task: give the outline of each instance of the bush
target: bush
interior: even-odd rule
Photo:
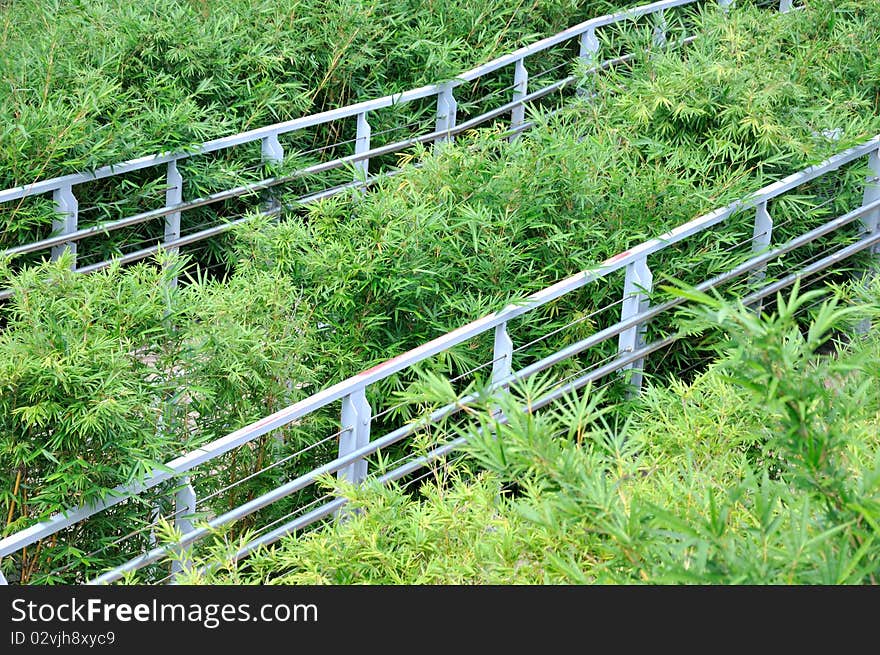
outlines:
[[[238,564],[230,564],[218,550],[213,574],[190,576],[194,582],[297,584],[556,583],[876,584],[880,511],[880,396],[877,392],[880,340],[874,335],[832,355],[820,354],[821,346],[854,315],[879,315],[876,287],[872,304],[841,309],[835,297],[819,306],[806,334],[802,334],[796,315],[819,291],[778,299],[779,312],[758,319],[749,308],[709,300],[701,314],[728,330],[721,360],[691,385],[653,386],[633,407],[633,414],[618,423],[590,388],[533,414],[524,408],[540,394],[540,383],[528,382],[513,393],[487,399],[475,421],[466,430],[468,459],[435,464],[435,471],[416,490],[410,485],[339,487],[359,511],[312,533],[290,537]],[[509,422],[501,424],[494,409],[500,407]]]

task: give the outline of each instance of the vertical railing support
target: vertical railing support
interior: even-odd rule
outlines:
[[[665,12],[662,10],[651,15],[654,23],[652,34],[652,42],[655,47],[662,48],[667,44],[667,24]]]
[[[261,142],[261,154],[263,163],[281,164],[283,162],[284,154],[283,146],[281,145],[277,134],[272,134],[263,138]]]
[[[57,216],[52,225],[53,233],[64,235],[76,232],[78,228],[78,202],[72,191],[72,187],[69,185],[55,190],[53,194],[53,200],[55,204]],[[75,242],[68,242],[51,248],[51,261],[57,261],[67,249],[72,255],[71,269],[75,270],[77,246]]]
[[[496,326],[494,336],[493,356],[491,378],[491,383],[493,387],[512,374],[513,343],[507,331],[507,323],[505,322]],[[494,407],[492,413],[498,418],[502,417],[500,408]]]
[[[169,207],[183,203],[183,180],[178,168],[178,160],[173,160],[167,164],[166,183],[166,191],[165,206]],[[173,243],[181,237],[181,212],[177,211],[165,216],[164,237],[164,244]],[[170,246],[165,249],[170,253],[178,252],[178,246]],[[176,276],[169,284],[174,288],[177,284]]]
[[[451,141],[455,138],[448,132],[455,127],[457,115],[457,102],[453,94],[454,87],[452,83],[446,83],[437,97],[437,111],[435,132],[444,133],[436,137],[435,144],[438,144],[448,140]]]
[[[880,149],[871,152],[869,156],[869,174],[866,184],[863,199],[863,206],[873,203],[880,199]],[[861,217],[861,221],[866,234],[872,234],[880,230],[880,209],[876,209]],[[880,255],[880,245],[876,245],[872,247],[871,252],[876,255]],[[878,265],[875,261],[874,268]]]
[[[342,401],[341,424],[341,432],[339,440],[339,457],[343,457],[356,450],[367,445],[370,440],[371,407],[367,401],[364,387],[345,397]],[[360,459],[339,470],[336,478],[357,484],[361,483],[367,476],[367,463],[366,459]]]
[[[756,210],[752,242],[752,253],[757,254],[766,250],[770,245],[772,238],[773,220],[767,209],[767,201],[757,204]],[[754,289],[765,279],[766,265],[764,265],[752,272],[749,277],[750,284]],[[749,307],[757,314],[761,314],[763,304],[763,300],[759,300]]]
[[[357,128],[355,144],[355,155],[361,154],[370,150],[371,127],[367,119],[367,112],[362,112],[357,115]],[[364,180],[368,179],[369,169],[369,158],[355,162],[355,181]]]
[[[621,322],[629,319],[639,313],[647,310],[650,302],[649,295],[652,290],[653,278],[645,257],[626,265],[626,267],[621,315]],[[619,335],[619,354],[632,352],[643,346],[647,326],[645,322],[626,329]],[[622,371],[631,370],[629,381],[634,394],[640,390],[643,380],[644,359],[640,359],[623,367]]]
[[[194,489],[191,484],[190,480],[187,476],[183,481],[183,485],[175,494],[175,529],[179,534],[184,535],[192,531],[194,527],[192,522],[192,518],[196,511],[197,497]],[[172,574],[176,575],[189,569],[189,557],[190,547],[181,548],[176,559],[172,560],[171,567]]]
[[[494,337],[493,357],[491,379],[493,385],[509,377],[512,372],[513,343],[507,331],[507,323],[505,322],[496,326]]]
[[[518,59],[515,64],[514,81],[512,100],[515,102],[520,101],[527,95],[528,81],[528,72],[525,66],[524,59]],[[524,104],[519,104],[511,110],[511,129],[515,130],[521,126],[524,122],[525,116],[525,108]],[[515,132],[510,138],[511,142],[519,136],[519,132]]]
[[[338,455],[343,457],[364,446],[368,445],[370,440],[370,427],[372,410],[366,398],[364,387],[344,397],[342,401],[341,426]],[[344,480],[357,485],[363,482],[367,475],[367,463],[366,459],[360,459],[339,470],[337,474],[337,479]],[[351,513],[344,507],[335,512],[335,517],[340,520],[344,520]]]
[[[598,56],[600,45],[594,28],[591,27],[581,35],[580,42],[579,58],[583,63],[584,69],[590,69],[596,66],[598,62]],[[577,95],[581,96],[588,95],[592,95],[595,91],[594,77],[598,73],[594,71],[590,73],[590,82],[585,86],[579,86],[576,90]]]
[[[261,160],[265,164],[279,165],[283,163],[284,157],[284,150],[278,138],[278,134],[271,134],[261,140]],[[264,194],[264,211],[268,213],[277,212],[280,208],[280,204],[272,190],[268,189]]]
[[[863,207],[880,199],[880,149],[870,152],[868,164],[869,172],[866,182],[863,198]],[[875,209],[862,216],[861,222],[866,236],[880,231],[880,209]],[[880,273],[880,244],[873,246],[869,252],[873,255],[864,278],[868,282],[874,280]],[[871,330],[871,318],[865,318],[856,327],[857,333],[866,334]]]
[[[181,174],[179,173],[177,160],[173,160],[167,164],[166,187],[166,207],[170,207],[182,203],[183,199],[183,182]],[[166,244],[175,241],[181,237],[181,212],[177,211],[165,216],[165,225],[164,240]],[[172,246],[166,250],[173,252],[177,252],[177,247]]]
[[[753,254],[758,254],[765,251],[770,245],[772,240],[773,220],[767,209],[767,201],[757,204],[756,210],[751,249]],[[755,287],[765,279],[766,264],[751,272],[749,279],[750,285]],[[752,307],[756,313],[760,314],[762,307],[762,303],[759,299]]]

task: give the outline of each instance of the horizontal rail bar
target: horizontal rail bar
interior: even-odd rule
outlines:
[[[681,6],[693,4],[704,0],[665,0],[588,20],[564,31],[464,72],[451,80],[373,99],[208,141],[189,149],[159,153],[100,167],[90,172],[74,173],[3,190],[0,190],[0,203],[49,192],[64,187],[107,178],[237,146],[355,116],[362,113],[381,109],[437,95],[450,83],[454,86],[469,82],[517,61],[579,36],[586,31]]]
[[[495,109],[467,120],[450,129],[433,132],[369,149],[362,152],[332,160],[301,169],[289,175],[269,178],[243,185],[188,201],[166,206],[127,217],[80,229],[75,232],[52,237],[6,249],[0,255],[12,257],[83,239],[96,234],[106,234],[112,231],[140,224],[173,214],[257,193],[308,176],[330,171],[378,156],[395,153],[415,145],[432,141],[441,135],[457,135],[508,112],[513,108],[550,95],[575,81],[575,76],[570,76]],[[591,70],[600,70],[631,60],[636,55],[628,54],[604,62]],[[333,189],[351,188],[365,185],[366,181],[356,181]],[[324,197],[328,190],[313,194],[315,198]],[[695,37],[691,37],[681,43],[691,43]],[[368,181],[382,176],[369,176]]]
[[[521,303],[509,305],[498,312],[488,315],[323,390],[167,463],[167,470],[156,470],[143,482],[133,485],[121,485],[113,490],[110,497],[98,503],[80,507],[52,517],[0,541],[0,558],[116,504],[132,494],[140,493],[248,442],[294,421],[351,393],[388,377],[412,365],[462,343],[542,305],[552,301],[622,268],[635,259],[660,250],[722,221],[737,211],[753,207],[869,153],[880,145],[880,135],[811,167],[761,189],[750,197],[704,215],[609,259],[593,269],[588,269],[560,281],[530,296]]]

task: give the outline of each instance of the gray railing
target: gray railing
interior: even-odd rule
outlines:
[[[616,356],[588,368],[530,405],[534,409],[615,372],[629,369],[628,380],[635,390],[640,386],[645,357],[672,344],[678,337],[673,335],[645,344],[645,328],[650,320],[677,307],[684,299],[673,299],[651,307],[652,269],[649,260],[671,247],[748,212],[754,212],[752,235],[742,244],[754,253],[749,259],[695,286],[705,291],[745,275],[764,284],[763,273],[770,262],[855,223],[861,227],[853,243],[834,245],[804,263],[803,267],[748,294],[742,301],[751,305],[800,279],[830,268],[860,252],[880,252],[880,135],[870,140],[768,186],[750,196],[692,220],[528,297],[525,301],[479,319],[328,388],[171,461],[138,484],[120,486],[106,500],[70,510],[0,540],[0,557],[7,556],[171,479],[177,483],[175,521],[183,537],[177,543],[159,546],[96,578],[95,582],[111,582],[187,547],[223,528],[314,484],[320,476],[332,473],[358,484],[367,476],[367,458],[460,411],[477,397],[468,395],[426,417],[376,438],[370,433],[375,417],[366,395],[368,387],[488,332],[495,335],[491,362],[491,389],[502,389],[616,338]],[[291,425],[338,401],[341,405],[338,439],[337,458],[195,527],[191,518],[199,501],[189,480],[196,468],[278,429]],[[618,270],[624,273],[623,296],[611,306],[621,305],[620,320],[515,372],[512,365],[515,348],[508,327],[512,321],[590,284],[605,282]],[[866,182],[861,206],[771,249],[773,222],[768,206],[771,201],[866,156],[871,173]],[[347,501],[343,498],[331,498],[313,509],[304,506],[303,513],[254,539],[234,555],[240,556],[339,511]],[[410,457],[382,476],[383,481],[402,478],[461,445],[461,438],[436,447],[424,455]]]
[[[239,198],[253,196],[306,177],[350,166],[355,168],[353,182],[328,187],[298,199],[302,204],[369,184],[376,178],[369,173],[371,159],[405,150],[417,144],[438,143],[508,114],[510,134],[514,135],[531,126],[525,119],[525,107],[577,82],[575,74],[531,89],[527,59],[578,38],[580,60],[585,62],[588,74],[632,60],[632,53],[599,62],[600,44],[597,34],[602,28],[649,16],[654,25],[653,41],[658,45],[667,45],[665,14],[671,10],[712,0],[665,0],[585,21],[575,26],[465,72],[447,82],[433,84],[209,141],[185,152],[172,152],[146,156],[84,172],[58,177],[0,191],[0,204],[51,194],[57,214],[50,237],[5,249],[1,254],[11,258],[48,250],[53,261],[69,250],[74,270],[87,273],[105,268],[113,261],[129,263],[149,258],[161,249],[171,251],[218,236],[246,220],[248,216],[232,220],[216,219],[215,224],[183,235],[181,219],[185,212]],[[283,174],[184,201],[181,164],[191,158],[230,149],[244,144],[259,143],[263,163],[282,164],[286,156],[279,137],[303,130],[355,120],[354,153]],[[163,207],[82,227],[77,196],[77,186],[164,165],[166,189]],[[377,146],[372,143],[370,116],[379,110],[434,97],[436,102],[435,130]],[[77,243],[123,229],[159,220],[164,219],[164,234],[151,245],[83,266],[76,265]],[[458,123],[455,90],[507,67],[513,70],[513,83],[508,89],[511,101]],[[277,202],[263,203],[263,215],[276,215],[281,210]],[[791,10],[791,2],[779,2],[780,12]],[[730,0],[716,0],[725,9],[734,3]],[[0,289],[0,299],[11,296],[11,291]],[[687,43],[697,37],[690,36],[675,44]]]
[[[678,300],[650,306],[653,277],[649,261],[651,256],[746,211],[755,211],[754,230],[750,243],[755,257],[697,286],[706,290],[748,272],[757,281],[769,261],[859,220],[863,228],[858,242],[834,250],[800,270],[749,295],[748,302],[756,302],[799,278],[827,268],[863,250],[880,251],[880,136],[769,186],[746,198],[693,220],[530,296],[527,300],[477,320],[178,457],[136,484],[120,485],[102,501],[72,508],[0,540],[0,558],[9,556],[166,482],[176,483],[174,523],[183,536],[176,544],[159,546],[97,577],[94,582],[110,582],[190,546],[214,532],[315,484],[321,475],[332,473],[358,484],[367,476],[367,458],[460,411],[476,397],[466,396],[420,420],[374,438],[370,431],[378,415],[367,401],[367,388],[488,332],[494,335],[492,359],[482,365],[491,368],[491,389],[502,389],[616,338],[616,356],[563,383],[532,406],[534,410],[569,392],[618,371],[629,370],[628,381],[637,390],[646,356],[675,342],[674,336],[645,344],[647,322],[678,305]],[[437,140],[471,127],[471,122],[511,112],[514,125],[522,128],[524,103],[574,81],[573,75],[545,90],[527,92],[526,57],[573,38],[580,38],[581,56],[588,59],[598,50],[597,28],[689,4],[696,0],[669,0],[589,21],[461,75],[454,81],[323,113],[203,144],[201,154],[243,143],[261,140],[265,158],[281,158],[278,134],[353,116],[358,120],[358,151],[344,162],[363,162],[365,171],[370,157],[394,151],[395,144],[370,149],[368,111],[419,98],[437,96],[439,108],[437,130],[419,139]],[[200,525],[192,520],[200,501],[190,480],[199,467],[338,402],[340,407],[340,430],[330,437],[338,441],[338,457]],[[624,278],[619,321],[514,372],[513,354],[530,344],[515,347],[508,326],[512,321],[590,284],[604,280],[620,270]],[[863,206],[771,250],[773,224],[767,202],[866,156],[873,175],[866,186]],[[53,193],[66,226],[64,234],[38,243],[40,248],[61,248],[109,227],[77,230],[75,184],[158,165],[168,165],[169,187],[181,189],[177,163],[196,152],[147,157],[80,175],[67,176],[0,193],[0,202],[42,193]],[[514,101],[464,124],[455,124],[454,88],[510,64],[516,69]],[[322,504],[300,508],[300,515],[263,533],[234,554],[240,556],[335,513],[346,504],[345,498],[332,498]],[[127,225],[166,216],[166,248],[193,242],[194,235],[179,237],[179,212],[212,202],[205,198],[186,203],[170,189],[163,209],[114,222]],[[410,458],[380,477],[384,480],[399,480],[458,447],[462,442],[459,438]],[[254,192],[283,182],[270,180],[224,194]],[[658,20],[655,41],[661,41],[663,22]],[[174,562],[172,576],[186,565]],[[780,10],[788,10],[791,3],[781,2]]]

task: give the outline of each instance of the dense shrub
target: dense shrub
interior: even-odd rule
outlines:
[[[28,0],[0,8],[3,88],[0,92],[0,118],[5,126],[0,143],[0,186],[6,187],[176,147],[189,146],[200,141],[440,80],[535,38],[567,27],[610,6],[607,2],[580,3],[569,0],[518,2],[442,0],[427,2],[276,0],[147,0],[60,1]]]
[[[875,334],[831,356],[819,354],[823,345],[852,313],[878,315],[876,287],[872,304],[842,309],[834,298],[817,308],[807,334],[802,334],[797,316],[819,291],[779,299],[779,312],[759,319],[748,308],[710,301],[705,315],[728,332],[721,360],[692,384],[651,387],[622,422],[611,420],[590,388],[533,414],[523,408],[539,387],[531,382],[510,395],[490,399],[467,433],[470,439],[465,451],[483,472],[457,457],[447,469],[441,465],[417,488],[396,485],[340,488],[361,511],[313,533],[287,539],[235,566],[218,559],[227,569],[191,579],[199,582],[296,584],[603,583],[842,584],[875,583],[880,556],[877,540],[880,515],[880,341]],[[494,408],[500,405],[509,423],[499,424]]]
[[[166,283],[179,265],[169,258],[165,272],[146,264],[89,276],[73,275],[61,263],[7,276],[17,295],[2,311],[8,326],[0,339],[1,385],[0,479],[7,534],[69,504],[94,497],[209,438],[220,436],[295,400],[546,285],[878,131],[878,70],[870,54],[876,50],[880,10],[875,3],[816,3],[784,17],[744,7],[728,18],[707,10],[692,50],[653,53],[626,73],[598,79],[599,98],[580,98],[555,117],[536,116],[537,129],[512,143],[490,129],[420,157],[421,166],[382,182],[375,192],[321,202],[274,225],[258,221],[238,234],[228,280],[191,279],[175,288]],[[228,454],[195,483],[207,514],[214,514],[310,467],[333,451],[338,416],[328,413]],[[2,561],[11,580],[42,580],[61,563],[87,574],[119,560],[91,551],[147,523],[160,494],[144,506],[126,504],[102,526],[99,536],[87,535]],[[854,165],[828,183],[812,185],[773,207],[779,240],[860,201],[865,169]],[[693,281],[741,256],[729,248],[751,237],[752,216],[742,216],[693,244],[658,257],[657,268]],[[516,327],[518,344],[619,299],[619,279],[563,301]],[[462,347],[428,368],[451,377],[487,360],[487,342]],[[673,78],[662,92],[674,109],[690,95],[718,112],[685,121],[663,103],[651,109],[658,78]],[[268,461],[278,461],[319,437],[330,442],[256,480],[249,478]],[[769,137],[760,129],[738,129],[759,91],[767,96],[760,119],[774,126]],[[400,375],[369,392],[376,408],[414,380]],[[595,329],[597,320],[584,320],[557,338],[570,341]],[[407,406],[375,426],[377,432],[411,416],[416,409]],[[560,343],[552,340],[516,358],[520,365]],[[633,124],[647,106],[654,123]],[[820,135],[833,127],[841,130],[837,142]],[[244,478],[249,481],[228,494],[225,487]],[[693,357],[693,341],[678,356]],[[742,37],[760,32],[760,44]],[[784,80],[765,89],[763,79]],[[700,71],[716,67],[715,77]]]

